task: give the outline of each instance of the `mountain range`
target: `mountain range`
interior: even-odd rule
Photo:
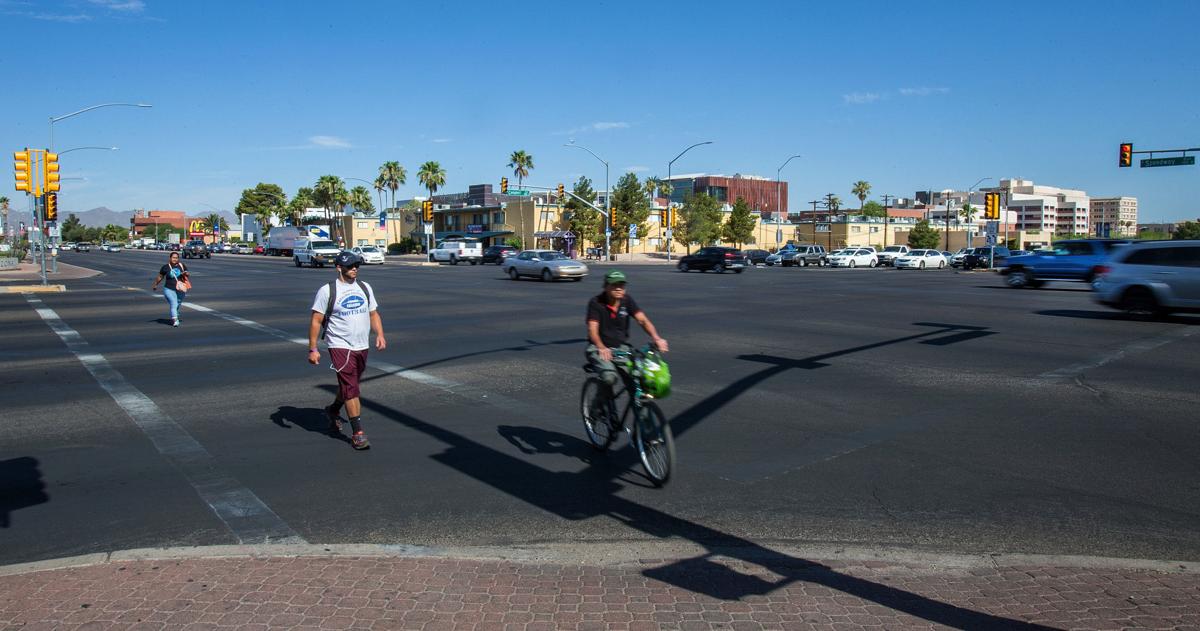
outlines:
[[[115,211],[103,206],[84,211],[60,213],[60,225],[70,214],[74,214],[85,227],[103,228],[109,224],[125,227],[129,226],[134,211]],[[19,210],[11,208],[9,216],[10,225],[19,225],[19,222],[24,222],[27,226],[32,224],[31,213],[27,210]],[[237,226],[237,217],[233,213],[222,211],[217,213],[225,218],[231,227]],[[212,212],[206,212],[188,216],[208,216]],[[16,205],[10,203],[10,207]]]

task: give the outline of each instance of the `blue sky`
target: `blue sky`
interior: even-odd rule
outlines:
[[[1093,196],[1137,195],[1143,221],[1200,217],[1200,167],[1116,169],[1117,143],[1131,140],[1137,149],[1200,146],[1200,56],[1193,38],[1200,2],[709,2],[199,2],[155,0],[0,0],[0,86],[0,135],[6,151],[49,143],[48,118],[103,102],[150,102],[152,109],[106,108],[55,125],[57,149],[88,145],[119,146],[118,152],[78,151],[62,158],[65,181],[60,206],[67,211],[96,207],[182,209],[197,213],[234,207],[241,190],[262,181],[280,184],[289,194],[326,174],[373,179],[384,160],[399,160],[411,174],[399,198],[422,194],[414,175],[421,162],[437,159],[448,172],[447,192],[475,183],[498,183],[512,150],[525,149],[536,158],[531,183],[550,187],[585,174],[602,186],[604,168],[585,152],[561,146],[572,138],[611,162],[614,182],[623,171],[665,176],[667,162],[690,143],[712,140],[675,163],[674,172],[746,173],[772,177],[788,155],[803,154],[784,170],[794,209],[830,191],[849,201],[851,182],[866,178],[877,194],[911,196],[916,189],[965,188],[982,177],[1023,177],[1041,183],[1086,189]],[[7,184],[3,194],[23,203]]]

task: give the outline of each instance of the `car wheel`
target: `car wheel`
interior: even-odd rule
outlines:
[[[1019,269],[1010,272],[1007,277],[1006,282],[1010,288],[1018,289],[1030,286],[1033,282],[1033,276],[1027,271]]]
[[[553,276],[548,268],[543,268],[541,275],[541,280],[544,282],[550,282],[553,280]]]
[[[921,261],[919,264],[919,269],[924,270],[926,266],[924,261]]]
[[[720,274],[725,272],[725,266],[721,263],[717,263],[712,267],[715,272]]]
[[[301,267],[302,265],[298,257],[294,257],[294,263],[297,268]]]
[[[869,265],[869,267],[874,268],[878,266],[879,264],[877,261],[873,260],[872,260]]]
[[[802,267],[806,267],[808,266],[808,262],[807,259],[802,259],[800,263],[801,268]]]
[[[739,274],[743,272],[745,270],[741,269],[734,269],[733,271],[737,274]]]
[[[1147,287],[1132,287],[1125,292],[1120,304],[1126,313],[1132,316],[1140,316],[1159,317],[1163,315],[1163,311],[1153,293]]]
[[[856,267],[856,263],[854,260],[850,260],[848,263],[848,267],[850,268],[854,268]]]
[[[509,274],[510,279],[515,281],[519,279],[519,274],[515,268],[516,267],[510,267],[508,271],[508,276]]]
[[[689,267],[688,263],[684,262],[680,262],[677,267],[680,272],[687,272],[689,271]]]
[[[942,262],[939,262],[938,267],[939,270],[944,269],[946,265],[944,261],[940,261]]]
[[[458,264],[458,260],[456,256],[452,255],[451,256],[449,260],[449,261],[452,266],[456,266]]]

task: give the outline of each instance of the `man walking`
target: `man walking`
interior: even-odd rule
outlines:
[[[312,315],[310,325],[308,362],[316,366],[319,362],[318,340],[325,339],[332,369],[337,372],[338,390],[334,402],[324,409],[330,424],[330,431],[340,433],[342,426],[340,411],[344,404],[352,432],[351,443],[356,450],[369,449],[369,443],[361,425],[360,378],[366,367],[370,330],[375,332],[377,350],[385,350],[386,344],[382,322],[377,310],[378,306],[370,286],[357,280],[361,258],[351,252],[343,251],[334,260],[338,278],[318,290],[312,306]]]

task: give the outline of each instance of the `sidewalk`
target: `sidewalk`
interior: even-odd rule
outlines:
[[[50,273],[51,264],[48,259],[47,264],[47,282],[54,282],[79,279],[99,275],[101,272],[60,262],[58,264],[58,273]],[[40,265],[36,263],[22,262],[16,270],[0,270],[0,282],[27,282],[32,281],[41,282]]]
[[[389,629],[753,629],[950,628],[967,629],[1116,628],[1200,629],[1200,574],[1188,564],[1047,557],[977,557],[878,555],[875,560],[812,561],[779,553],[747,562],[715,554],[678,560],[630,559],[604,562],[603,558],[525,554],[515,548],[506,560],[493,548],[480,555],[396,546],[231,547],[133,551],[61,561],[81,566],[44,569],[54,564],[0,567],[0,627],[27,629],[201,629],[226,628]]]

